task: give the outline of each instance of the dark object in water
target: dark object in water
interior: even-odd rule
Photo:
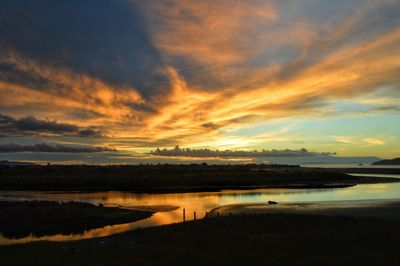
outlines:
[[[275,201],[268,201],[268,204],[279,204]]]

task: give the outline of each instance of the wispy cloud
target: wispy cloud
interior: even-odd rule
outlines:
[[[154,1],[143,4],[149,19],[156,25],[151,31],[156,44],[162,51],[170,56],[176,56],[206,64],[214,64],[221,66],[237,63],[242,63],[262,48],[256,41],[266,37],[267,33],[263,33],[263,25],[275,21],[278,16],[277,11],[272,1],[232,1],[228,0],[216,1],[181,1],[171,0],[169,1]]]
[[[386,144],[385,140],[384,140],[380,138],[376,138],[368,137],[360,138],[345,136],[336,136],[335,138],[337,142],[343,144],[360,145],[379,146],[384,145]]]

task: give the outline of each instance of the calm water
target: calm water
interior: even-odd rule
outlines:
[[[380,165],[362,164],[363,165],[355,164],[305,164],[300,166],[304,167],[308,167],[315,168],[313,167],[322,168],[361,168],[359,169],[365,168],[384,169],[400,169],[400,165]]]
[[[366,176],[375,177],[381,177],[396,178],[400,178],[400,174],[371,174],[355,173],[348,173],[349,175],[356,176],[364,176],[368,177]]]
[[[331,189],[270,189],[248,190],[235,191],[229,190],[218,192],[178,193],[162,194],[142,194],[126,192],[115,192],[73,193],[69,192],[63,193],[35,192],[18,191],[8,192],[0,192],[0,200],[42,200],[65,201],[77,201],[108,205],[112,206],[116,205],[134,209],[134,206],[157,206],[162,205],[179,206],[178,210],[167,212],[158,212],[151,217],[141,221],[89,230],[82,234],[70,235],[56,235],[37,238],[33,236],[19,239],[7,239],[0,234],[0,244],[6,244],[17,243],[41,240],[51,240],[58,241],[83,239],[110,235],[131,230],[135,228],[182,222],[182,208],[186,209],[186,219],[189,220],[193,219],[193,212],[196,211],[198,217],[203,217],[205,212],[217,207],[229,204],[246,203],[261,203],[271,200],[282,202],[332,201],[357,200],[400,199],[400,183],[387,183],[385,184],[377,184],[359,185],[347,188]]]

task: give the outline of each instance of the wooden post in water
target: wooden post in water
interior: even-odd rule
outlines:
[[[196,212],[195,210],[193,214],[194,216],[194,220],[196,220]]]
[[[232,216],[232,214],[233,213],[229,212],[229,216]]]
[[[183,208],[183,222],[185,222],[185,208]]]
[[[218,213],[217,211],[216,216],[219,217],[219,212]]]
[[[205,212],[205,218],[208,218],[208,212]]]

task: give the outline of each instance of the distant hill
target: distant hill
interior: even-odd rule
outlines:
[[[378,161],[373,163],[372,165],[400,165],[400,158],[393,158],[395,159],[390,159]]]
[[[13,161],[1,160],[0,163],[0,167],[8,167],[25,166],[39,166],[39,164],[29,162],[25,162]]]

